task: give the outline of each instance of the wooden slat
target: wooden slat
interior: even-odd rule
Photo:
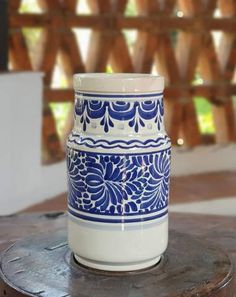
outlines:
[[[100,30],[107,26],[105,24],[114,22],[117,24],[117,28],[121,30],[124,29],[133,29],[155,31],[161,27],[162,31],[167,31],[175,29],[190,31],[221,30],[234,33],[236,26],[236,22],[235,18],[230,18],[224,17],[219,19],[207,16],[202,16],[190,18],[186,17],[178,18],[174,16],[156,15],[152,17],[146,16],[142,16],[128,17],[120,15],[104,15],[102,19],[99,14],[91,15],[77,15],[70,13],[65,13],[65,20],[68,27],[76,27],[96,29]],[[9,17],[11,26],[12,28],[27,27],[44,27],[50,25],[52,20],[51,15],[47,13],[41,14],[32,13],[28,14],[24,14],[12,13]],[[55,17],[58,15],[55,12]],[[58,23],[62,26],[63,24]]]
[[[50,85],[52,78],[55,62],[56,64],[56,56],[58,52],[58,50],[60,39],[57,33],[50,27],[49,27],[43,31],[40,37],[39,44],[40,49],[37,57],[36,64],[37,69],[42,70],[45,74],[44,79],[45,85]]]
[[[60,50],[62,61],[63,66],[66,71],[66,75],[67,79],[68,80],[70,85],[72,85],[72,75],[75,73],[81,73],[85,72],[85,68],[82,59],[80,51],[78,47],[75,35],[75,33],[68,29],[69,30],[66,30],[62,33],[61,38]]]
[[[21,0],[15,0],[13,1],[8,1],[9,3],[8,2],[9,8],[9,12],[18,12],[21,2]]]
[[[87,0],[87,2],[91,10],[94,14],[103,14],[109,12],[111,9],[111,1],[109,0],[101,0],[103,1],[97,0]]]
[[[166,0],[164,1],[159,1],[162,5],[162,7],[161,8],[163,13],[169,15],[169,17],[172,13],[176,5],[176,2],[178,1],[174,0]]]
[[[21,27],[20,29],[14,30],[9,32],[9,52],[12,65],[15,70],[31,70],[32,68],[31,62],[29,57],[28,50],[25,39],[22,32]],[[21,2],[21,0],[17,0],[15,1],[9,1],[9,22],[10,20],[11,12],[16,13],[17,15]],[[11,27],[11,22],[9,24]]]
[[[180,76],[177,62],[175,53],[172,47],[170,38],[167,34],[163,33],[158,35],[157,42],[157,47],[156,58],[157,68],[160,74],[164,75],[169,84],[176,84],[180,82]],[[177,102],[171,101],[166,104],[166,108],[165,112],[166,118],[166,128],[168,133],[171,137],[172,143],[176,144],[178,139],[181,125],[182,111],[182,106]]]
[[[43,117],[42,138],[43,163],[50,163],[53,161],[58,161],[63,159],[65,155],[61,149],[61,144],[60,144],[58,136],[56,132],[55,133],[56,129],[54,118],[51,110],[47,103],[44,107],[43,112]]]
[[[129,52],[128,47],[126,43],[125,39],[122,33],[118,33],[116,36],[113,47],[111,51],[110,61],[111,63],[112,68],[114,72],[126,72],[130,73],[133,72],[133,67]]]
[[[31,62],[30,59],[26,42],[22,33],[21,30],[19,30],[10,35],[9,43],[10,47],[10,56],[12,64],[15,70],[31,70],[32,68]]]
[[[43,153],[44,161],[54,158],[57,160],[61,159],[63,157],[56,129],[56,124],[53,116],[48,105],[46,103],[43,112],[43,118],[42,137]],[[25,39],[21,30],[13,30],[10,35],[10,52],[11,62],[14,70],[32,70],[32,67]],[[51,58],[51,64],[49,63],[50,59],[47,59],[52,50],[55,45],[54,40],[54,33],[51,39],[52,42],[48,49],[47,47],[49,38],[47,40],[46,44],[44,44],[44,36],[46,35],[42,34],[41,39],[39,43],[39,48],[42,47],[38,51],[37,59],[39,60],[35,60],[36,70],[42,70],[46,72],[45,79],[45,84],[49,85],[51,77],[50,76],[50,71],[52,71],[55,61]],[[17,11],[20,5],[20,1],[10,1],[10,7],[13,11]],[[40,63],[40,58],[42,55],[44,58],[43,63]],[[46,50],[46,52],[43,51]]]
[[[75,0],[68,0],[64,1],[61,1],[61,7],[64,11],[68,11],[74,13],[76,12],[77,2],[79,1]]]
[[[108,31],[104,32],[94,31],[91,35],[90,42],[87,59],[86,66],[86,71],[89,72],[105,72],[107,63],[108,63],[109,55],[111,50],[113,37],[112,32]]]
[[[60,55],[61,57],[61,66],[64,68],[67,80],[70,86],[74,85],[73,84],[73,73],[81,73],[85,72],[85,69],[79,48],[77,44],[75,33],[70,30],[68,27],[67,30],[64,30],[61,37]],[[73,120],[74,110],[74,106],[71,105],[63,128],[61,139],[61,145],[63,150],[65,151],[66,145],[66,141],[69,134],[73,127],[74,122]],[[71,1],[62,2],[61,9],[67,9],[71,12],[75,13],[77,2],[76,0],[69,0]]]
[[[236,4],[235,0],[226,0],[228,1],[222,0],[218,0],[219,6],[220,9],[224,17],[225,16],[230,17],[235,16],[236,8]]]
[[[64,69],[66,75],[67,81],[68,81],[70,86],[72,86],[72,75],[75,73],[80,72],[84,72],[85,70],[80,51],[77,44],[76,37],[74,32],[72,32],[70,28],[66,27],[66,23],[64,23],[65,30],[61,33],[60,54],[61,59],[62,61],[62,65],[61,65]],[[60,10],[63,11],[68,11],[71,13],[76,13],[77,0],[68,0],[66,1],[62,1],[60,6]],[[63,21],[65,20],[65,16],[63,14]],[[68,120],[71,122],[71,119]]]
[[[183,115],[183,109],[180,103],[176,101],[169,101],[169,100],[165,102],[165,124],[166,130],[171,139],[172,144],[175,145],[177,144],[177,141],[180,135],[181,123]]]
[[[185,144],[189,147],[193,147],[199,145],[201,140],[201,138],[197,120],[197,116],[193,100],[191,100],[191,101],[185,104],[183,108],[182,115],[181,128],[180,128],[183,132],[183,136]]]
[[[52,81],[53,73],[61,40],[60,34],[57,30],[58,22],[58,18],[52,18],[52,22],[46,27],[41,35],[41,39],[39,43],[40,49],[38,56],[37,63],[37,68],[45,72],[44,83],[46,86],[50,86]],[[56,127],[56,122],[52,112],[47,102],[44,102],[43,119],[42,136],[42,140],[44,156],[44,162],[49,163],[51,159],[58,160],[62,159],[64,155],[59,138]],[[55,12],[60,12],[61,4],[59,0],[45,1],[47,0],[40,0],[40,4],[49,14],[53,14]]]
[[[223,32],[221,40],[219,47],[219,62],[221,67],[222,75],[222,81],[231,81],[233,78],[235,69],[236,61],[236,34],[231,34],[227,32]],[[223,109],[224,114],[226,122],[225,126],[227,127],[228,140],[232,141],[236,141],[236,113],[232,101],[232,97],[228,95],[229,96],[225,96],[225,103]],[[223,1],[219,1],[219,5],[222,15],[228,17],[234,17],[235,19],[236,13],[236,2],[233,0]]]
[[[52,78],[54,67],[55,64],[60,42],[60,36],[58,31],[57,30],[57,19],[53,18],[52,17],[52,22],[44,29],[39,42],[39,46],[42,48],[38,54],[37,63],[37,68],[45,72],[44,80],[45,84],[46,85],[50,85]],[[41,0],[41,4],[46,10],[47,8],[48,13],[52,13],[59,10],[59,7],[60,3],[56,0],[49,1],[43,0]]]
[[[112,32],[109,27],[109,23],[107,23],[104,28],[104,30],[94,30],[91,35],[90,40],[89,48],[87,57],[86,70],[89,72],[105,72],[109,57],[112,46],[113,40],[114,40]],[[102,1],[96,0],[88,1],[90,8],[93,13],[99,15],[101,19],[103,15],[111,11],[111,2],[108,0]]]
[[[129,52],[128,46],[126,42],[125,38],[122,32],[117,28],[116,23],[112,23],[112,27],[114,38],[114,42],[111,50],[110,57],[110,62],[112,67],[115,72],[133,72],[133,67],[131,58]],[[123,14],[127,3],[127,0],[121,0],[123,1],[115,0],[117,1],[113,1],[111,8],[112,14],[116,13]]]
[[[4,0],[0,1],[0,45],[1,43],[0,50],[0,71],[6,71],[8,68],[8,2],[7,0]]]
[[[201,33],[195,32],[179,32],[177,40],[176,53],[177,57],[178,67],[180,71],[180,80],[191,85],[191,81],[193,81],[201,48],[202,38]],[[199,144],[201,140],[200,132],[197,119],[197,116],[192,96],[188,93],[186,93],[185,97],[182,98],[186,101],[183,108],[181,128],[185,142],[190,146],[195,146]],[[179,7],[183,12],[185,16],[190,17],[199,16],[204,13],[203,5],[198,5],[200,4],[193,0],[179,0]]]
[[[72,103],[67,114],[67,118],[64,125],[62,132],[61,143],[62,149],[65,153],[66,151],[66,144],[68,136],[71,132],[74,125],[74,106]],[[73,98],[72,96],[71,98]]]
[[[235,107],[233,106],[233,102],[231,97],[226,97],[226,103],[224,104],[224,108],[225,118],[227,122],[226,124],[228,137],[228,142],[235,142],[236,140],[236,116]]]
[[[200,68],[201,74],[204,80],[211,82],[212,81],[219,81],[223,79],[222,74],[221,66],[223,63],[223,59],[226,59],[222,55],[222,61],[220,66],[220,64],[214,45],[212,38],[209,33],[204,37],[203,49],[201,55],[200,64]],[[214,104],[216,105],[212,105],[212,109],[216,131],[216,139],[217,143],[225,144],[225,143],[229,142],[232,137],[232,132],[230,132],[232,129],[235,130],[234,124],[232,126],[232,120],[228,121],[227,118],[227,114],[226,107],[222,105],[218,105]],[[233,109],[232,104],[228,104],[227,110],[231,109],[230,113],[233,113],[232,107]],[[216,95],[215,100],[220,100],[220,95]]]
[[[155,34],[143,31],[140,31],[138,34],[134,50],[133,59],[134,71],[137,72],[142,72],[147,73],[151,72],[152,66],[157,45],[156,42]],[[156,15],[159,11],[159,6],[157,1],[144,0],[140,1],[136,0],[136,4],[139,15],[143,15],[143,16],[147,15],[151,16]]]
[[[133,58],[133,63],[135,72],[147,73],[151,72],[152,66],[154,61],[154,57],[157,45],[156,42],[156,38],[152,35],[145,32],[140,32],[138,35],[137,41],[136,41],[134,53]]]
[[[165,89],[165,97],[166,101],[182,101],[183,94],[189,93],[193,96],[201,96],[205,97],[214,98],[216,94],[220,94],[221,97],[226,97],[232,95],[236,93],[236,84],[228,85],[213,84],[205,85],[194,86],[190,86],[186,84],[180,84],[178,85],[167,86]],[[45,100],[48,102],[74,102],[74,93],[73,89],[55,89],[45,88],[44,93]],[[213,98],[212,101],[213,103]]]
[[[76,72],[105,72],[107,65],[111,65],[114,72],[151,72],[154,64],[160,73],[164,75],[166,80],[165,99],[165,117],[167,130],[172,139],[172,143],[176,143],[179,137],[183,137],[188,146],[198,145],[202,140],[199,130],[196,112],[193,102],[194,96],[204,96],[211,102],[216,130],[216,141],[221,144],[236,140],[235,112],[232,101],[232,97],[236,92],[236,85],[232,82],[235,71],[236,57],[236,35],[236,2],[232,0],[203,0],[199,1],[191,0],[135,0],[137,15],[133,16],[126,16],[125,11],[128,0],[86,0],[92,13],[88,15],[76,14],[77,0],[37,0],[42,10],[42,14],[28,13],[21,14],[18,12],[21,1],[9,1],[10,9],[9,17],[10,31],[10,59],[14,70],[32,69],[29,53],[24,37],[21,31],[21,27],[37,27],[43,29],[33,59],[34,70],[41,70],[45,72],[44,82],[45,86],[44,94],[45,98],[45,121],[50,127],[50,133],[43,129],[43,136],[48,135],[49,142],[44,145],[50,149],[46,152],[51,159],[52,146],[59,143],[55,122],[52,113],[48,113],[48,102],[73,102],[72,74]],[[80,49],[83,45],[78,43],[72,28],[87,28],[92,30],[89,47],[85,63],[82,60]],[[64,70],[68,83],[68,89],[62,90],[52,90],[51,85],[54,67],[57,61]],[[132,53],[122,32],[125,28],[137,30],[137,39]],[[219,48],[214,44],[210,30],[218,30],[223,32]],[[73,113],[72,108],[66,122],[62,143],[71,128]],[[192,86],[196,71],[200,71],[204,81],[204,85]],[[176,17],[176,9],[183,11],[183,17]],[[214,18],[215,9],[219,9],[222,15]],[[171,37],[174,29],[177,35],[176,42]],[[58,139],[50,144],[50,138]]]

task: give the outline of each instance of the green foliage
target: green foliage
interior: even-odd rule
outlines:
[[[113,69],[112,69],[111,65],[107,65],[106,68],[106,73],[113,73]]]
[[[196,72],[194,78],[192,82],[192,85],[201,85],[203,82],[203,80],[198,72]]]
[[[19,10],[20,13],[39,13],[41,12],[41,8],[39,6],[37,2],[37,0],[23,0],[21,3]]]
[[[178,34],[178,30],[172,30],[170,35],[171,43],[173,47],[176,47]]]
[[[123,33],[127,43],[128,47],[128,49],[129,47],[131,54],[134,48],[135,43],[137,36],[137,30],[122,30]]]
[[[28,46],[30,47],[35,46],[37,42],[39,39],[40,35],[42,31],[42,29],[38,28],[22,28],[22,31],[25,38]]]
[[[38,28],[27,28],[25,27],[21,29],[25,38],[31,53],[33,47],[35,46],[39,38],[42,31],[42,29]],[[29,0],[25,1],[26,0],[22,1],[19,11],[21,13],[40,13],[41,11],[40,7],[38,6],[37,1],[33,0]]]
[[[234,95],[233,97],[232,95],[233,106],[236,111],[236,95]]]
[[[66,103],[50,103],[50,107],[53,113],[54,117],[56,121],[56,126],[59,137],[63,136],[62,135],[64,125],[66,121],[67,116],[72,104],[68,102],[64,102]]]
[[[206,98],[198,96],[200,97],[194,97],[195,108],[196,108],[199,125],[201,134],[213,134],[215,133],[215,129],[214,125],[212,112],[211,107],[211,105]]]
[[[125,16],[136,16],[137,14],[136,8],[135,6],[135,2],[134,0],[130,0],[130,2],[129,0],[126,6],[125,12]]]

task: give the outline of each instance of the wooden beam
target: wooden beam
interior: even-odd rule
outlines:
[[[13,32],[10,36],[9,40],[10,50],[10,59],[14,70],[32,70],[32,67],[28,50],[27,45],[25,39],[21,30],[16,31],[18,32]]]
[[[201,51],[202,36],[201,32],[181,32],[177,35],[176,55],[178,64],[178,68],[180,73],[180,80],[187,84],[191,84],[194,78],[200,51]],[[199,144],[201,140],[200,132],[197,117],[195,106],[193,100],[188,100],[188,98],[192,98],[190,94],[186,93],[183,97],[183,101],[186,103],[183,106],[181,128],[185,142],[190,146],[194,146]],[[183,12],[186,17],[198,17],[205,14],[209,11],[203,6],[205,5],[200,5],[194,0],[179,0],[179,7]]]
[[[43,116],[42,137],[42,142],[43,158],[43,162],[46,163],[50,163],[51,160],[58,161],[63,159],[65,155],[61,148],[61,146],[56,130],[56,126],[54,118],[52,112],[50,108],[46,103],[43,110]]]
[[[197,96],[201,96],[209,98],[209,100],[213,102],[214,99],[217,94],[219,95],[219,98],[225,98],[234,94],[236,94],[236,84],[230,84],[226,85],[216,84],[192,86],[185,84],[166,86],[164,93],[165,99],[169,101],[178,102],[179,100],[180,104],[183,101],[182,98],[187,92],[192,97]],[[74,102],[74,91],[72,88],[66,89],[58,89],[44,88],[44,97],[47,102]],[[224,101],[220,102],[217,104],[223,104],[226,102]],[[190,100],[192,99],[187,99]]]
[[[112,68],[114,72],[124,72],[129,73],[133,72],[133,67],[128,46],[123,33],[116,27],[116,23],[111,23],[112,27],[111,29],[113,30],[114,40],[112,48],[110,54],[110,61]],[[117,0],[112,3],[111,10],[113,14],[120,14],[120,15],[124,14],[124,12],[127,2],[127,0]]]
[[[0,45],[0,71],[7,71],[8,69],[8,2],[7,0],[4,0],[0,1]]]
[[[200,73],[204,80],[210,83],[214,81],[221,81],[221,75],[220,64],[214,46],[212,38],[208,33],[205,37],[203,44],[203,49],[200,58]],[[216,132],[216,142],[220,144],[226,144],[229,140],[229,135],[228,130],[225,111],[223,104],[218,104],[216,100],[220,100],[220,94],[215,94],[211,101],[216,103],[212,105],[212,110],[214,121],[215,128]]]
[[[165,76],[167,82],[171,85],[175,85],[180,83],[180,76],[177,62],[175,52],[172,46],[170,36],[163,32],[157,35],[157,42],[156,61],[157,69],[159,73]],[[166,102],[166,106],[165,113],[167,121],[166,122],[166,129],[171,138],[172,143],[176,144],[179,135],[181,123],[182,113],[182,107],[176,99],[174,100],[169,100],[169,102]],[[173,97],[169,94],[169,98],[177,98]],[[167,92],[167,87],[164,91]]]
[[[110,58],[111,65],[114,72],[122,72],[131,73],[133,72],[133,68],[132,61],[130,56],[128,47],[125,39],[122,33],[118,33],[114,41],[114,45],[111,51]]]
[[[160,15],[151,16],[134,16],[130,17],[119,15],[113,15],[105,14],[102,19],[99,15],[77,15],[67,12],[66,11],[65,16],[66,25],[69,27],[75,27],[97,29],[104,29],[108,23],[116,23],[117,28],[121,30],[124,29],[132,29],[145,30],[151,32],[155,32],[159,30],[166,31],[176,29],[188,31],[202,32],[212,30],[220,30],[231,32],[235,32],[236,24],[236,19],[224,17],[220,18],[215,18],[203,15],[198,17],[180,17]],[[39,14],[34,13],[24,14],[12,13],[9,18],[11,28],[28,27],[44,27],[50,25],[52,20],[51,15],[47,13]],[[59,18],[58,30],[63,30],[63,25]],[[57,16],[56,11],[54,16]]]
[[[87,57],[86,66],[86,71],[89,72],[105,72],[106,70],[106,66],[108,62],[110,53],[112,46],[113,35],[111,31],[105,31],[101,32],[99,31],[95,31],[91,33],[89,48]]]
[[[78,46],[75,34],[71,29],[65,26],[66,30],[63,31],[61,35],[60,58],[61,67],[65,70],[66,77],[70,87],[73,87],[73,74],[85,72],[85,67],[83,63],[79,47]],[[61,143],[62,150],[65,151],[67,138],[73,127],[74,123],[74,117],[73,119],[74,111],[74,106],[72,103],[70,107],[62,130]],[[70,0],[62,3],[62,8],[71,12],[75,12],[76,10],[77,0]]]
[[[202,0],[200,6],[197,0],[167,0],[163,1],[145,0],[136,0],[137,16],[126,16],[124,12],[128,0],[88,0],[92,14],[86,15],[76,14],[77,0],[37,0],[43,10],[42,14],[27,13],[21,15],[18,11],[21,0],[9,1],[10,11],[9,19],[10,27],[10,47],[11,59],[14,69],[32,69],[27,48],[21,31],[21,27],[41,27],[43,32],[37,48],[37,53],[33,58],[36,66],[35,70],[43,70],[45,74],[45,122],[50,123],[51,133],[45,138],[49,149],[51,137],[56,139],[56,128],[52,113],[48,112],[48,102],[74,102],[74,97],[72,87],[72,73],[77,72],[103,72],[110,63],[114,72],[151,72],[153,63],[156,63],[159,73],[165,76],[167,86],[165,90],[165,118],[167,122],[166,126],[174,144],[181,135],[189,146],[194,146],[201,142],[196,113],[193,101],[194,96],[204,96],[211,102],[216,129],[216,139],[218,143],[225,143],[236,139],[235,114],[231,96],[236,93],[236,86],[232,81],[235,69],[236,57],[235,46],[236,16],[236,7],[235,0]],[[52,72],[55,66],[58,51],[60,64],[65,71],[69,84],[69,89],[51,90],[51,84]],[[92,30],[88,53],[84,64],[80,52],[80,47],[72,30],[74,28],[87,28]],[[129,50],[128,44],[123,34],[123,29],[134,29],[138,31],[137,39],[133,52]],[[219,48],[212,41],[211,30],[218,30],[223,32]],[[200,70],[204,79],[204,85],[192,86],[195,73]],[[73,110],[72,109],[65,127],[65,136],[71,128]],[[183,17],[175,16],[175,5],[183,12]],[[216,18],[213,13],[218,7],[223,17]],[[171,38],[172,32],[177,30],[177,41],[173,42]],[[46,135],[47,124],[42,132]],[[51,144],[58,144],[58,139]]]
[[[108,63],[109,56],[113,45],[114,37],[113,32],[110,27],[110,23],[106,22],[108,23],[104,23],[104,30],[97,30],[97,28],[92,28],[96,30],[94,30],[91,35],[90,40],[87,58],[86,67],[87,72],[106,72],[106,66]],[[100,0],[89,0],[88,3],[93,14],[97,14],[98,18],[106,20],[104,16],[108,15],[111,11],[111,0],[98,1]]]
[[[227,32],[223,32],[221,42],[219,48],[219,62],[221,66],[221,71],[223,71],[223,81],[232,81],[234,74],[236,62],[236,35],[232,33],[232,34]],[[224,107],[226,115],[225,114],[227,123],[229,140],[232,141],[236,141],[236,114],[235,109],[233,105],[232,97],[229,95],[225,97],[226,103]],[[226,17],[234,17],[235,19],[236,13],[236,4],[235,0],[229,0],[227,1],[219,0],[219,7],[223,16]]]
[[[137,72],[147,73],[151,72],[157,46],[156,38],[156,34],[142,30],[138,32],[137,40],[136,40],[134,49],[133,58],[134,71]],[[159,6],[157,1],[147,0],[136,0],[136,5],[139,15],[146,16],[152,16],[158,14],[160,10]]]

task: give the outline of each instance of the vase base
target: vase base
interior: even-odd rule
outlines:
[[[148,268],[155,265],[160,261],[161,257],[162,256],[160,256],[150,259],[144,261],[134,262],[120,263],[96,261],[87,259],[76,255],[75,253],[74,255],[75,259],[78,263],[91,268],[99,270],[108,271],[115,271],[119,272],[124,271],[133,271]]]

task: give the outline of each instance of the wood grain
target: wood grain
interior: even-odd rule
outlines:
[[[8,251],[6,256],[12,256],[19,247],[19,255],[26,253],[30,258],[29,250],[33,251],[33,246],[37,246],[36,250],[38,258],[34,260],[41,263],[36,267],[44,267],[44,276],[47,270],[47,263],[52,262],[49,266],[53,269],[57,267],[54,274],[59,276],[53,279],[51,290],[42,287],[44,282],[49,289],[51,283],[44,280],[53,277],[50,272],[48,277],[43,279],[32,287],[33,296],[78,296],[91,293],[96,289],[96,296],[111,296],[110,289],[114,290],[112,296],[126,296],[128,292],[135,296],[169,296],[173,297],[182,296],[192,296],[233,297],[236,287],[233,281],[232,268],[228,259],[218,247],[225,250],[230,256],[232,261],[236,262],[236,239],[235,235],[236,225],[236,218],[200,215],[170,214],[170,227],[176,229],[170,233],[170,245],[167,253],[159,267],[150,269],[136,273],[110,275],[89,270],[82,267],[77,267],[71,258],[66,244],[53,251],[63,260],[60,262],[54,261],[52,255],[44,261],[49,256],[44,253],[44,259],[40,260],[40,247],[46,246],[53,237],[65,242],[65,234],[64,229],[66,222],[66,216],[62,213],[38,213],[36,214],[26,214],[0,218],[1,227],[0,231],[1,249],[7,248],[10,243],[27,235],[28,241],[19,242]],[[27,296],[24,294],[16,295],[15,291],[1,281],[0,288],[1,296]],[[29,283],[30,279],[34,274],[34,269],[26,282],[20,275],[15,275],[13,281],[22,282],[21,292]],[[10,263],[14,265],[21,265],[16,260],[11,262],[5,258],[4,267]],[[69,274],[71,281],[70,286],[62,286]],[[65,295],[56,293],[61,289],[65,291]],[[50,232],[50,236],[42,234],[38,232]],[[60,281],[54,290],[54,284]],[[39,270],[37,278],[41,278]],[[83,287],[78,288],[83,283]],[[35,235],[29,238],[31,234]]]

